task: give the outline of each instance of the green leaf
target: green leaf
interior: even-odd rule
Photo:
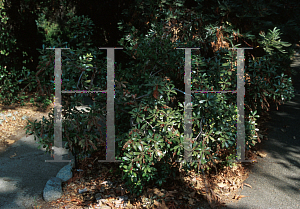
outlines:
[[[127,157],[122,157],[123,160],[128,161],[130,159]]]
[[[216,135],[220,135],[221,133],[221,131],[217,131],[216,134]]]

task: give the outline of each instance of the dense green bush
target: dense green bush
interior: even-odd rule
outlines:
[[[131,114],[135,119],[136,126],[130,130],[129,134],[123,135],[123,147],[124,155],[122,159],[126,161],[120,165],[125,173],[123,178],[127,180],[127,186],[135,193],[140,193],[145,185],[151,182],[161,185],[172,172],[171,164],[165,164],[164,170],[158,170],[157,164],[161,160],[166,162],[170,159],[177,159],[182,160],[183,153],[183,113],[183,107],[182,103],[171,111],[165,104],[170,101],[169,91],[174,88],[164,83],[159,79],[151,76],[158,72],[164,77],[174,78],[177,72],[173,69],[180,69],[179,74],[183,75],[183,53],[172,49],[177,46],[192,47],[198,44],[193,40],[186,40],[186,46],[178,43],[170,44],[170,36],[162,33],[163,29],[157,25],[150,29],[150,33],[144,36],[134,35],[135,29],[127,38],[129,45],[128,49],[132,51],[131,55],[135,57],[135,65],[124,72],[132,72],[121,78],[129,82],[129,92],[138,96],[151,93],[156,87],[160,95],[159,99],[151,97],[143,97],[140,102],[133,101]],[[289,100],[293,95],[293,88],[291,84],[291,78],[284,74],[285,69],[281,62],[290,59],[291,55],[284,57],[280,51],[281,46],[288,46],[288,43],[278,41],[278,32],[276,28],[265,36],[262,35],[261,47],[266,49],[266,55],[249,61],[246,72],[250,77],[250,82],[246,87],[246,94],[245,103],[249,106],[245,111],[245,129],[247,149],[252,146],[259,140],[256,126],[257,110],[261,112],[257,105],[261,104],[264,109],[264,96],[271,98],[277,104],[284,100]],[[198,140],[202,143],[193,143],[192,154],[194,160],[200,159],[202,164],[210,162],[222,161],[227,165],[227,161],[235,158],[234,152],[227,156],[218,156],[219,147],[230,149],[236,146],[236,96],[232,94],[195,94],[193,101],[193,138]],[[215,56],[206,58],[201,55],[193,55],[192,72],[192,90],[206,90],[210,89],[219,90],[236,90],[236,73],[231,71],[235,68],[236,53],[231,52],[224,48],[220,48],[215,52]],[[218,27],[207,27],[205,36],[208,41],[214,36],[220,34]],[[241,37],[254,37],[249,34],[241,34],[223,24],[224,33],[237,34]],[[184,164],[186,170],[197,169],[198,163]],[[145,90],[140,86],[146,82],[152,89]],[[233,44],[235,37],[230,36],[226,39]],[[269,51],[270,47],[279,50],[274,54]],[[202,120],[203,118],[203,130],[200,130]],[[229,47],[238,47],[237,43]],[[260,62],[259,71],[256,62]],[[134,82],[130,82],[135,75]],[[200,137],[196,136],[201,132]]]
[[[259,111],[259,114],[262,109],[266,109],[268,110],[270,106],[269,103],[273,102],[277,105],[282,104],[286,101],[290,100],[294,95],[294,86],[293,88],[290,75],[287,75],[287,63],[290,64],[293,53],[290,47],[287,52],[281,48],[286,47],[292,45],[287,43],[280,40],[280,34],[279,29],[273,28],[275,29],[269,31],[266,35],[263,33],[260,34],[262,40],[258,40],[258,41],[267,53],[266,55],[250,60],[249,64],[246,70],[246,73],[249,73],[250,77],[246,86],[249,97],[248,97],[252,102],[261,104],[257,107]]]
[[[241,33],[229,23],[217,23],[204,25],[186,21],[180,33],[175,37],[174,27],[165,27],[170,22],[183,22],[186,13],[182,12],[176,16],[171,12],[161,19],[161,23],[155,22],[150,24],[150,28],[145,35],[134,27],[119,43],[124,47],[123,52],[134,58],[129,61],[129,67],[123,68],[119,65],[115,70],[116,90],[115,94],[116,140],[116,158],[124,161],[119,165],[125,174],[123,178],[130,191],[136,194],[140,194],[145,186],[152,184],[160,185],[173,175],[177,167],[173,167],[175,160],[183,160],[184,152],[184,111],[183,105],[184,95],[180,89],[184,89],[184,50],[176,50],[175,47],[201,47],[200,53],[196,50],[192,50],[192,91],[199,90],[236,90],[236,52],[228,50],[229,47],[243,47],[242,42],[247,41],[258,42],[265,51],[265,55],[248,60],[245,71],[249,78],[246,85],[245,110],[245,129],[247,149],[252,146],[259,140],[256,125],[257,118],[270,101],[277,103],[288,100],[293,96],[293,89],[290,78],[285,75],[286,65],[291,56],[291,50],[284,56],[280,50],[281,46],[288,46],[287,43],[279,41],[279,31],[275,29],[269,33],[257,40],[251,33]],[[236,143],[236,121],[237,117],[236,94],[226,94],[210,93],[208,94],[193,94],[192,155],[194,160],[200,160],[208,169],[210,165],[218,163],[229,165],[228,161],[236,157],[234,152],[224,155],[220,152],[221,148],[234,150]],[[76,31],[80,40],[75,49],[67,50],[62,50],[63,89],[71,90],[86,89],[106,89],[106,62],[99,57],[101,51],[92,47],[85,36],[86,31],[82,26],[92,26],[91,21],[84,22],[86,18],[73,17],[69,23],[75,27],[71,37],[75,37]],[[91,107],[90,113],[84,117],[72,110],[77,104],[79,96],[68,98],[66,96],[62,99],[66,117],[82,123],[74,124],[78,132],[71,131],[71,123],[63,123],[64,133],[63,140],[69,139],[66,147],[78,153],[82,152],[91,153],[90,146],[97,149],[103,141],[93,130],[97,127],[96,122],[91,126],[90,122],[97,116],[105,114],[101,109],[105,106],[105,99],[100,95],[96,96],[97,105]],[[53,69],[54,53],[46,49],[41,57],[41,72],[37,75],[39,88],[53,94],[53,85],[46,81],[53,81]],[[47,130],[46,135],[40,142],[50,151],[53,144],[53,119],[39,124],[33,123],[26,127],[42,137],[42,130]],[[199,163],[189,163],[185,162],[181,164],[185,170],[197,169]],[[100,76],[95,86],[88,86],[96,74]],[[59,47],[63,47],[69,43],[57,43]],[[194,31],[201,31],[200,35]],[[41,76],[48,79],[41,80]]]
[[[62,90],[97,90],[106,89],[106,79],[100,79],[97,85],[91,85],[96,75],[100,77],[106,74],[105,67],[105,61],[97,57],[103,53],[91,44],[89,38],[93,30],[93,24],[89,18],[84,17],[72,16],[68,22],[72,31],[69,35],[78,40],[77,47],[69,50],[62,50]],[[79,105],[84,94],[66,94],[62,93],[63,116],[67,119],[63,121],[63,139],[67,141],[66,145],[70,150],[74,154],[85,151],[90,145],[96,150],[95,143],[97,146],[100,141],[106,142],[102,138],[103,130],[99,129],[96,116],[105,114],[99,110],[99,104],[92,108],[89,114],[84,114],[84,111],[80,111],[74,110],[74,107]],[[41,54],[38,69],[40,70],[31,77],[32,86],[37,83],[38,90],[49,97],[54,95],[54,50],[47,49],[44,45],[44,49],[39,50]],[[53,141],[54,137],[54,126],[53,109],[50,113],[50,119],[42,121],[38,123],[28,121],[27,129],[26,133],[36,133],[36,136],[40,139],[39,142],[46,150],[46,152],[52,152]],[[51,41],[57,49],[59,47],[64,48],[69,44],[66,42],[62,43],[59,38],[56,42],[53,40]],[[97,134],[95,131],[93,136],[87,135],[93,129],[100,131]],[[103,100],[103,95],[100,94],[96,97]]]
[[[0,26],[0,66],[0,101],[6,105],[17,102],[20,98],[16,95],[20,92],[20,88],[18,85],[18,79],[25,75],[26,77],[30,72],[24,66],[22,69],[18,69],[17,66],[9,66],[10,63],[17,63],[18,58],[11,56],[12,52],[16,50],[16,41],[15,37],[10,35],[8,28],[7,21],[9,20],[4,9],[4,2],[0,1],[0,19],[1,17]]]
[[[163,166],[165,169],[158,169],[161,160],[167,162],[171,159],[183,160],[183,156],[184,152],[183,147],[184,138],[183,133],[183,105],[181,103],[173,109],[169,109],[170,100],[175,94],[174,86],[158,76],[151,76],[155,71],[148,71],[144,69],[152,69],[156,66],[157,71],[161,70],[161,74],[165,77],[174,77],[174,73],[173,69],[183,68],[182,58],[184,54],[173,48],[177,45],[171,43],[168,37],[164,39],[161,27],[151,29],[155,32],[148,34],[145,39],[143,36],[136,38],[139,47],[135,49],[138,64],[127,70],[133,73],[125,74],[121,77],[128,82],[133,74],[136,78],[129,87],[128,91],[138,96],[147,94],[152,96],[144,97],[139,101],[134,101],[130,108],[130,113],[135,120],[136,126],[120,138],[123,138],[124,163],[120,163],[125,173],[123,178],[127,180],[126,185],[134,190],[131,192],[138,193],[150,182],[160,185],[173,173],[172,162]],[[199,142],[204,137],[205,144],[200,143],[193,143],[193,148],[192,153],[194,160],[197,159],[202,155],[201,163],[205,165],[208,161],[221,160],[220,156],[214,156],[206,161],[207,156],[210,156],[218,150],[216,144],[221,144],[222,147],[231,147],[235,145],[236,117],[235,96],[226,94],[195,94],[193,101],[193,138],[195,139],[200,131],[200,126],[203,126],[202,134],[198,138]],[[202,89],[215,89],[234,90],[236,81],[236,75],[228,70],[231,68],[230,59],[226,59],[225,54],[220,53],[213,59],[206,59],[197,55],[191,69],[194,69],[196,64],[201,65],[201,69],[193,71],[193,87],[198,85]],[[246,129],[248,133],[255,128],[255,114],[250,116]],[[156,86],[160,96],[156,98],[151,93],[156,90]],[[252,133],[248,135],[252,143],[254,134]],[[150,87],[146,89],[139,87],[143,84]],[[131,41],[131,46],[135,45],[137,42]],[[190,41],[187,47],[194,45]],[[234,82],[228,82],[228,76]],[[196,168],[197,163],[190,164]],[[220,86],[219,81],[224,83]],[[220,76],[224,79],[220,81]],[[203,120],[203,125],[199,122]]]
[[[36,48],[42,45],[43,34],[38,33],[36,25],[37,13],[35,9],[35,5],[33,2],[23,1],[8,1],[0,1],[0,15],[1,19],[0,24],[0,95],[0,102],[6,105],[13,104],[18,102],[22,103],[25,98],[24,93],[25,95],[24,89],[27,89],[28,85],[26,82],[27,79],[35,69],[37,65],[38,55]],[[25,81],[23,83],[19,80]]]

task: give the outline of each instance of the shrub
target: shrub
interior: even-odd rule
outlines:
[[[10,69],[8,67],[8,63],[10,63],[10,59],[8,56],[13,50],[15,47],[15,41],[17,40],[10,36],[7,30],[7,21],[9,20],[4,9],[4,2],[0,1],[0,16],[1,20],[0,25],[0,55],[1,59],[0,66],[0,101],[5,105],[7,105],[11,103],[15,103],[19,99],[16,95],[16,93],[20,91],[20,88],[15,84],[19,83],[17,82],[17,78],[24,73],[28,74],[27,73],[25,69],[21,69],[17,74],[14,68]],[[13,60],[16,61],[16,59]]]
[[[41,46],[43,35],[37,32],[36,27],[36,23],[35,21],[37,17],[35,7],[30,6],[23,4],[23,1],[15,2],[13,4],[9,1],[1,1],[0,4],[0,78],[0,102],[6,105],[8,105],[19,102],[24,103],[24,89],[28,88],[28,83],[24,82],[37,65],[38,54],[35,49],[37,46]]]
[[[199,90],[236,90],[236,52],[227,50],[231,47],[238,47],[242,41],[250,39],[254,42],[254,35],[239,33],[229,24],[201,26],[202,34],[196,36],[192,32],[184,38],[180,36],[176,38],[170,32],[172,28],[166,29],[166,25],[155,22],[146,35],[140,33],[133,26],[130,33],[125,38],[120,40],[120,44],[124,47],[123,51],[134,58],[129,63],[129,67],[122,69],[119,65],[115,72],[116,88],[115,100],[116,108],[116,148],[117,158],[124,161],[119,165],[125,174],[123,178],[132,193],[141,194],[144,187],[150,184],[162,185],[174,172],[178,167],[174,160],[182,161],[184,154],[184,130],[183,126],[184,116],[184,97],[181,90],[184,86],[183,80],[184,70],[184,54],[182,50],[175,50],[176,47],[190,47],[211,48],[214,56],[210,56],[211,50],[203,54],[195,53],[192,57],[192,91]],[[234,150],[236,138],[236,125],[237,115],[235,94],[193,94],[192,129],[193,133],[190,149],[193,160],[199,160],[207,169],[218,162],[231,165],[228,161],[236,157],[233,152],[227,152],[227,156],[221,154],[220,149]],[[245,103],[245,129],[247,149],[255,144],[259,139],[256,126],[256,121],[259,114],[265,107],[266,95],[278,104],[283,97],[286,101],[293,96],[291,82],[284,74],[285,68],[277,61],[287,60],[289,56],[283,57],[280,52],[270,53],[270,47],[279,45],[276,39],[265,39],[273,34],[263,37],[260,47],[266,49],[266,55],[249,61],[245,73],[250,77],[247,79]],[[67,55],[67,49],[62,57],[63,75],[63,88],[71,90],[86,88],[85,82],[78,88],[80,81],[92,82],[96,69],[106,69],[106,65],[98,56],[99,50],[83,47],[86,43],[84,38],[76,50],[70,50],[71,55]],[[89,146],[94,144],[93,148],[97,148],[96,142],[99,137],[92,131],[85,132],[85,128],[90,130],[92,119],[103,112],[97,111],[106,100],[99,95],[95,99],[100,102],[91,107],[90,113],[85,117],[80,117],[80,113],[71,115],[72,109],[78,100],[75,96],[68,99],[63,98],[65,111],[65,117],[74,119],[77,123],[78,133],[65,133],[68,140],[68,147],[78,153],[84,151],[88,152]],[[43,71],[47,73],[45,77],[53,81],[53,55],[49,61],[49,55],[43,55],[41,64]],[[53,120],[48,123],[48,138],[41,141],[50,151],[53,140]],[[186,171],[196,169],[199,163],[187,163],[186,161],[179,165]],[[98,89],[106,89],[105,79],[101,77],[97,84]],[[36,132],[41,133],[42,127],[32,123],[31,127]],[[48,85],[48,89],[52,89],[46,79],[39,82],[39,86]],[[77,71],[73,66],[68,56],[74,57]],[[79,27],[80,23],[73,20],[74,27]],[[93,58],[90,64],[87,59],[90,53]],[[63,124],[64,130],[70,128],[69,124]],[[94,74],[89,76],[90,69],[95,69]],[[184,29],[197,26],[187,24]],[[83,57],[78,61],[78,55]],[[96,89],[91,86],[86,89]],[[81,67],[85,65],[92,68]],[[77,29],[80,33],[84,31]]]
[[[157,185],[161,185],[172,172],[171,166],[175,159],[182,160],[184,139],[182,126],[183,122],[183,105],[180,101],[178,106],[170,110],[166,104],[170,103],[171,92],[175,93],[172,85],[166,83],[162,78],[151,76],[159,72],[166,78],[175,77],[174,69],[179,69],[183,56],[178,51],[172,50],[178,43],[171,44],[168,35],[161,34],[162,28],[154,26],[146,36],[131,35],[127,37],[130,46],[128,48],[138,64],[129,69],[131,73],[121,77],[129,82],[127,90],[137,97],[148,93],[150,97],[143,97],[141,101],[131,100],[130,113],[135,120],[136,125],[126,134],[119,137],[124,139],[119,146],[123,151],[121,167],[125,173],[124,177],[131,192],[140,194],[145,185],[153,181]],[[191,148],[193,159],[199,159],[202,165],[219,162],[228,165],[232,164],[227,162],[237,156],[233,153],[223,157],[219,155],[220,147],[230,149],[236,146],[236,96],[232,94],[195,94],[193,100],[193,144]],[[289,100],[292,96],[293,89],[290,79],[285,79],[284,68],[279,68],[280,63],[275,62],[276,56],[267,51],[267,55],[259,60],[266,60],[261,66],[259,73],[267,82],[257,82],[257,71],[253,67],[254,60],[248,67],[246,73],[250,75],[250,82],[246,89],[245,103],[249,105],[245,112],[245,129],[247,150],[259,140],[256,125],[258,104],[253,98],[259,98],[260,103],[265,100],[260,91],[268,91],[268,96],[278,103],[280,97]],[[217,47],[214,57],[205,58],[198,54],[193,56],[195,61],[192,65],[193,72],[192,77],[192,90],[200,89],[205,90],[236,90],[236,75],[235,71],[236,53],[228,51],[228,49]],[[183,163],[183,168],[187,170],[196,169],[199,163]],[[169,159],[173,159],[170,164],[165,164],[163,169],[158,171],[156,164],[169,161]],[[145,90],[140,87],[144,83],[153,90]],[[284,83],[280,88],[276,84],[278,78]],[[186,47],[196,45],[191,41],[187,41]],[[240,34],[241,37],[250,37],[249,34]],[[268,44],[263,42],[261,47],[266,48]],[[135,77],[134,82],[130,82],[133,74]],[[215,30],[220,36],[221,30]],[[281,73],[282,77],[274,75]],[[266,57],[272,58],[270,62]],[[181,76],[184,73],[180,69]],[[285,91],[279,91],[282,87]],[[271,45],[276,46],[273,41]]]
[[[93,46],[89,39],[89,34],[91,36],[93,24],[90,19],[83,16],[82,17],[72,16],[68,22],[73,32],[70,34],[78,41],[77,48],[68,50],[62,50],[62,90],[94,90],[105,89],[105,83],[101,80],[97,85],[93,85],[93,80],[95,76],[105,72],[102,71],[105,62],[97,57],[103,53]],[[72,97],[62,93],[63,116],[67,119],[63,121],[63,140],[68,142],[64,145],[75,155],[90,149],[90,147],[97,148],[101,142],[105,142],[103,139],[103,132],[100,128],[98,123],[99,119],[95,116],[104,115],[103,111],[99,110],[99,104],[93,107],[87,115],[84,111],[77,111],[73,109],[82,100],[83,94],[76,95],[76,92]],[[32,85],[37,85],[40,94],[48,96],[44,99],[46,103],[49,97],[54,95],[54,90],[53,86],[54,82],[54,52],[51,50],[39,50],[41,54],[38,69],[40,70],[30,78]],[[46,149],[46,152],[52,152],[53,141],[54,137],[54,126],[53,109],[49,114],[50,118],[37,123],[28,121],[27,129],[26,133],[34,134],[40,139],[39,143]],[[56,47],[64,47],[69,44],[66,42],[62,43],[59,38],[55,43]],[[103,100],[101,93],[96,98]]]

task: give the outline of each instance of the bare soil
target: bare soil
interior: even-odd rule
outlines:
[[[43,117],[48,118],[48,114],[54,106],[52,102],[46,109],[36,106],[38,105],[42,106],[42,103],[36,103],[37,105],[31,103],[27,103],[23,106],[19,105],[20,104],[6,105],[0,104],[0,113],[6,115],[10,113],[12,114],[11,118],[6,116],[6,123],[4,120],[0,126],[0,153],[6,151],[7,147],[14,143],[26,135],[26,130],[24,130],[28,123],[27,120],[33,121],[37,120],[38,121],[42,120]],[[27,119],[21,119],[23,116],[27,116]],[[0,119],[2,118],[0,115]]]

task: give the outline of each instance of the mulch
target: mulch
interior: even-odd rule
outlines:
[[[44,110],[29,103],[25,106],[14,105],[6,106],[0,104],[0,153],[4,152],[9,146],[17,141],[26,135],[26,130],[24,130],[27,124],[27,118],[31,121],[36,121],[34,120],[40,121],[43,117],[48,118],[48,114],[50,110],[53,106],[49,105],[47,109]]]
[[[232,168],[228,167],[221,170],[218,175],[205,175],[205,180],[203,175],[193,171],[186,173],[184,171],[176,173],[176,178],[167,180],[161,187],[149,186],[144,189],[143,195],[139,196],[132,194],[126,189],[118,163],[100,163],[96,160],[105,160],[105,146],[103,150],[92,154],[90,158],[87,158],[81,161],[78,167],[79,171],[74,170],[72,178],[63,184],[63,196],[57,200],[47,203],[47,208],[71,208],[75,209],[84,208],[99,208],[104,205],[113,208],[120,208],[126,204],[126,208],[181,208],[183,209],[188,208],[195,209],[201,206],[204,208],[217,208],[224,207],[227,202],[236,201],[244,197],[238,194],[238,189],[245,185],[250,187],[252,186],[242,183],[248,176],[249,171],[245,165],[239,164]],[[249,151],[246,155],[255,161],[256,155]],[[129,201],[122,201],[119,197],[127,197]],[[86,192],[80,194],[78,191],[86,189]],[[102,202],[96,199],[99,198],[106,200]],[[112,186],[108,186],[108,182],[112,182]]]
[[[253,160],[253,163],[239,163],[232,167],[227,167],[219,168],[217,172],[203,175],[202,173],[194,170],[187,173],[182,170],[176,172],[176,178],[167,180],[161,187],[149,186],[144,189],[143,195],[137,196],[128,192],[122,179],[122,173],[119,169],[119,163],[98,163],[97,160],[105,160],[106,154],[105,147],[79,163],[79,169],[82,171],[74,171],[71,179],[63,184],[63,196],[56,201],[47,203],[47,208],[72,208],[76,209],[83,208],[100,208],[100,205],[110,208],[117,208],[125,202],[120,202],[119,197],[127,196],[128,200],[125,208],[177,208],[181,209],[190,208],[219,208],[224,207],[228,202],[237,201],[245,196],[239,195],[244,186],[251,188],[251,185],[244,183],[245,179],[249,176],[251,165],[257,161],[257,156],[263,157],[260,153],[260,142],[256,146],[246,152],[247,159]],[[260,138],[266,140],[267,129],[264,124],[270,119],[268,113],[263,113],[258,124]],[[113,182],[113,186],[109,187],[104,182]],[[88,191],[79,195],[79,190],[85,189]],[[101,204],[98,197],[107,201]]]

